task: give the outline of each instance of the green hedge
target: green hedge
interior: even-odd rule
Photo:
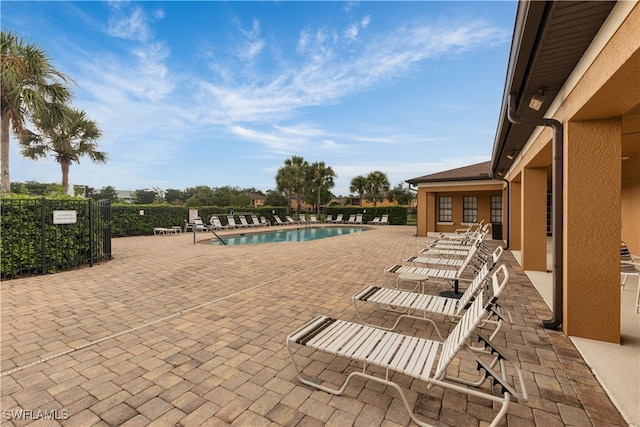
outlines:
[[[25,274],[44,274],[110,258],[110,247],[105,240],[104,228],[105,222],[98,204],[94,200],[77,199],[66,196],[49,198],[18,196],[12,196],[0,199],[1,218],[0,223],[0,274],[2,278],[10,278]],[[77,220],[76,224],[53,224],[53,214],[55,210],[72,210],[76,212]]]
[[[376,207],[344,206],[330,206],[325,208],[325,215],[331,215],[335,219],[338,214],[343,214],[343,219],[346,221],[352,214],[363,214],[363,223],[367,223],[376,217],[380,217],[383,215],[389,215],[389,224],[396,225],[405,225],[407,221],[408,207],[397,205],[395,206]]]
[[[158,227],[169,228],[175,226],[179,226],[184,229],[185,222],[189,220],[189,208],[180,206],[115,204],[112,208],[112,231],[114,237],[145,235],[153,234],[153,228]],[[286,215],[286,207],[237,208],[233,207],[198,207],[198,216],[208,225],[211,215],[218,215],[223,225],[227,224],[227,217],[231,211],[246,214],[251,213],[265,217],[274,224],[274,213],[282,218]],[[235,215],[236,223],[239,223],[238,215]]]

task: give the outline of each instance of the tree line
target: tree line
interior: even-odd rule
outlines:
[[[296,199],[298,210],[304,201],[319,212],[320,207],[331,204],[335,196],[330,190],[334,185],[334,180],[337,176],[331,167],[322,162],[309,163],[300,156],[294,156],[284,161],[284,165],[279,168],[275,177],[276,189],[271,189],[264,192],[255,188],[242,188],[234,186],[211,187],[204,185],[189,187],[183,190],[157,188],[136,190],[131,192],[129,202],[137,204],[167,204],[192,207],[205,206],[234,206],[239,207],[250,206],[250,193],[262,196],[266,206],[286,206],[291,214],[292,201]],[[384,199],[408,206],[414,194],[401,183],[391,189],[386,174],[380,171],[374,171],[366,175],[355,176],[351,181],[350,191],[359,195],[360,200],[367,200],[375,205]],[[68,193],[57,183],[44,184],[31,181],[25,183],[11,182],[11,193],[37,196],[53,196]],[[75,194],[99,200],[108,200],[114,203],[124,201],[119,197],[118,192],[113,186],[106,186],[98,190],[92,187],[75,186]]]
[[[276,177],[277,189],[287,198],[287,209],[290,214],[292,202],[295,199],[299,208],[301,200],[312,205],[319,215],[321,206],[328,204],[334,196],[330,190],[335,184],[334,180],[337,176],[331,166],[327,166],[324,162],[317,162],[309,163],[301,156],[294,156],[284,161],[284,165],[278,171]],[[374,207],[385,199],[401,204],[408,205],[413,197],[411,191],[400,183],[392,189],[387,176],[384,172],[376,170],[366,175],[360,175],[353,178],[350,184],[350,191],[358,194],[361,201],[366,200],[373,203]]]

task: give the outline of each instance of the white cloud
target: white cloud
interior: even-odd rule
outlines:
[[[347,40],[353,41],[357,39],[361,29],[367,28],[370,22],[370,17],[366,16],[358,22],[352,24],[344,31],[344,35]]]
[[[297,52],[303,61],[297,63],[293,58],[282,66],[277,74],[265,76],[257,70],[251,78],[247,72],[231,81],[202,81],[204,96],[202,100],[214,111],[208,118],[214,122],[259,122],[272,121],[292,116],[301,108],[332,103],[346,96],[383,85],[395,78],[401,76],[419,63],[446,55],[454,55],[501,41],[508,41],[506,32],[480,21],[436,26],[432,25],[419,25],[397,29],[392,32],[359,40],[358,47],[349,48],[349,43],[343,43],[327,28],[312,29],[306,28],[301,32],[297,44]],[[350,28],[346,33],[351,37],[358,35],[357,29],[369,26],[370,20],[365,17],[358,25]],[[225,71],[230,66],[218,61],[215,66],[223,75],[233,77],[233,72]],[[259,25],[254,23],[253,29],[245,34],[254,38],[259,33]]]
[[[255,18],[252,22],[252,26],[250,30],[244,30],[239,28],[240,32],[245,36],[246,40],[237,54],[240,59],[247,61],[251,61],[260,54],[266,44],[260,37],[261,32],[260,21]]]
[[[137,7],[128,15],[117,6],[112,8],[114,13],[109,19],[107,29],[107,33],[112,36],[128,40],[143,41],[147,40],[150,35],[150,30],[147,18],[141,8]],[[117,4],[117,2],[109,4]]]

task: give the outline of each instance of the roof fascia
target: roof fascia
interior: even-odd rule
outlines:
[[[596,35],[581,59],[567,79],[555,98],[550,105],[545,114],[545,117],[553,118],[569,95],[574,89],[585,74],[590,68],[616,32],[636,6],[636,2],[628,1],[618,1],[608,17]],[[512,170],[517,169],[518,165],[526,152],[530,149],[540,135],[546,128],[538,126],[532,133],[520,152],[513,162],[510,168],[504,175],[505,177],[509,176]],[[493,172],[493,157],[491,171]]]
[[[504,181],[485,178],[481,180],[469,180],[447,181],[437,181],[416,183],[418,188],[443,187],[478,186],[493,185],[502,186]]]
[[[497,164],[502,154],[511,123],[507,120],[508,101],[509,94],[514,93],[520,94],[528,76],[529,63],[537,47],[538,36],[545,20],[547,8],[547,2],[541,1],[527,1],[518,1],[516,17],[506,78],[498,124],[492,154],[490,169],[490,176],[495,176]],[[516,105],[520,105],[520,100],[516,99]]]

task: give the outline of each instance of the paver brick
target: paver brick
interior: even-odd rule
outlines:
[[[143,425],[160,426],[273,425],[318,426],[331,425],[382,426],[413,425],[396,393],[382,384],[355,378],[341,397],[300,385],[284,344],[287,334],[319,313],[357,321],[350,298],[364,283],[387,287],[381,268],[426,246],[431,239],[415,236],[415,228],[390,226],[355,235],[298,244],[216,247],[208,244],[208,236],[194,246],[191,235],[138,237],[113,239],[114,259],[90,268],[2,282],[0,303],[2,310],[2,372],[16,368],[15,372],[2,376],[2,407],[65,408],[71,417],[61,425]],[[513,311],[514,325],[505,325],[494,341],[522,366],[531,401],[512,403],[502,426],[592,425],[626,426],[571,341],[563,333],[542,328],[539,320],[550,317],[548,308],[508,250],[503,258],[512,268],[512,283],[501,304]],[[485,400],[428,386],[403,375],[392,376],[406,391],[421,419],[444,427],[452,425],[488,425],[499,409]],[[333,384],[341,383],[349,373],[361,368],[344,359],[304,347],[294,350],[305,374]],[[468,357],[451,363],[451,372],[468,378],[476,374],[474,363]],[[399,331],[420,336],[432,336],[423,323],[408,320],[400,323]],[[395,317],[372,307],[364,315],[388,325]],[[57,356],[76,344],[86,347]]]
[[[119,426],[131,419],[135,417],[140,414],[136,410],[124,403],[120,403],[116,405],[105,411],[100,414],[100,419],[106,422],[110,425],[114,426],[118,425]]]

